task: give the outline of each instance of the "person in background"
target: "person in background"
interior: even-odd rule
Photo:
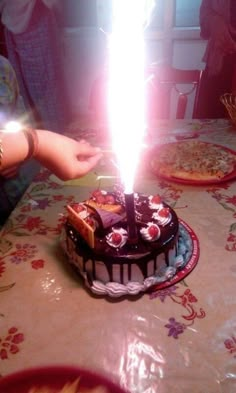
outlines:
[[[0,224],[4,222],[26,189],[32,178],[39,169],[39,166],[31,160],[26,164],[20,167],[16,166],[10,168],[3,173],[0,173]],[[19,87],[14,69],[8,59],[3,56],[0,56],[0,129],[4,127],[7,122],[11,120],[15,120],[19,117],[20,118],[25,115],[24,107],[20,96]]]
[[[8,59],[1,55],[0,56],[0,125],[2,126],[5,122],[10,120],[16,115],[16,111],[19,104],[19,88],[15,72],[13,68]]]
[[[63,65],[62,29],[59,22],[62,17],[60,11],[61,0],[0,0],[0,5],[1,21],[4,27],[5,38],[8,58],[14,68],[26,109],[33,117],[36,127],[50,130],[61,133],[65,131],[70,121],[70,117]]]
[[[61,179],[70,179],[82,176],[94,167],[100,159],[101,155],[100,150],[93,147],[84,141],[79,142],[55,132],[43,130],[32,130],[30,123],[22,122],[23,128],[27,131],[21,131],[13,133],[7,133],[3,131],[9,121],[27,119],[25,116],[25,111],[20,99],[20,92],[15,72],[9,60],[0,55],[0,226],[4,223],[15,206],[42,165],[46,167]]]
[[[223,105],[220,101],[220,96],[225,93],[229,93],[236,92],[236,0],[202,0],[199,17],[200,21],[201,37],[208,40],[205,53],[203,59],[206,65],[201,84],[199,106],[199,117],[204,118],[219,118],[226,117],[227,113]]]

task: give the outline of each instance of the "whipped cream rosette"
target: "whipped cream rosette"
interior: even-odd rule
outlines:
[[[148,222],[150,223],[147,223],[147,227],[144,227],[140,229],[140,233],[143,239],[150,242],[155,241],[159,239],[161,233],[160,229],[158,225],[152,222]]]
[[[156,221],[158,225],[165,226],[171,221],[172,216],[168,207],[162,207],[162,208],[158,210],[159,211],[153,213],[152,218]]]
[[[158,195],[151,195],[148,197],[149,203],[149,205],[150,209],[154,210],[158,210],[162,208],[163,206],[163,204],[160,196]]]
[[[116,248],[120,248],[124,246],[126,243],[128,238],[128,234],[126,230],[122,228],[112,228],[112,231],[106,236],[106,240],[109,246]]]

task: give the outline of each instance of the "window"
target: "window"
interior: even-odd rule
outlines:
[[[150,24],[146,31],[147,53],[149,63],[150,62],[166,62],[180,68],[203,68],[202,58],[205,47],[205,42],[200,38],[199,17],[199,11],[201,0],[155,0],[155,6],[153,9],[152,16],[150,20]]]
[[[173,26],[179,28],[199,27],[199,8],[202,0],[145,0],[145,13],[144,18],[150,15],[149,27],[149,31],[155,31],[162,30],[165,26],[167,22]],[[84,26],[101,28],[106,31],[109,31],[111,26],[112,6],[112,0],[61,0],[63,5],[64,11],[65,25],[69,27]],[[124,3],[124,10],[125,8],[125,1]]]
[[[64,38],[67,58],[66,65],[68,75],[73,75],[73,81],[68,80],[71,86],[76,84],[77,88],[72,90],[76,97],[71,104],[81,107],[88,101],[88,95],[92,84],[94,80],[104,69],[107,53],[106,36],[99,30],[101,29],[108,33],[111,29],[112,0],[59,0],[63,3],[64,29]],[[158,62],[165,62],[179,68],[204,68],[202,61],[203,54],[205,49],[206,42],[200,38],[200,30],[198,25],[199,9],[201,0],[146,0],[146,8],[145,13],[150,16],[145,30],[146,49],[147,57],[147,63]],[[125,6],[127,0],[121,0]],[[78,92],[81,93],[78,99]],[[80,73],[76,72],[80,68]],[[77,79],[75,84],[75,74]],[[151,16],[149,10],[152,10]]]
[[[107,32],[109,32],[111,29],[111,25],[112,5],[112,0],[97,0],[97,19],[98,27]]]
[[[200,38],[199,19],[199,8],[202,0],[145,0],[146,11],[146,16],[149,16],[147,25],[145,31],[145,36],[147,44],[147,54],[148,62],[155,62],[164,61],[177,66],[181,66],[182,55],[185,48],[189,50],[192,46],[196,46],[196,53],[191,54],[188,58],[189,63],[185,66],[192,68],[198,68],[202,66],[201,60],[204,48],[204,44]],[[97,25],[105,31],[110,31],[111,27],[112,4],[112,0],[96,0],[97,8]]]
[[[199,10],[201,2],[201,0],[176,0],[175,22],[175,26],[178,27],[195,27],[199,26]]]

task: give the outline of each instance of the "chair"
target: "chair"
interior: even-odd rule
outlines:
[[[201,70],[193,70],[177,69],[167,65],[163,66],[159,66],[154,64],[149,67],[147,71],[147,88],[148,116],[152,118],[170,118],[172,108],[171,103],[172,94],[174,89],[176,100],[176,110],[173,115],[177,119],[181,119],[185,118],[187,105],[190,97],[192,94],[193,100],[192,118],[198,118],[198,111],[199,89],[203,71]]]

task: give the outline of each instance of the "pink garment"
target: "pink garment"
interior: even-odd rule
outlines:
[[[203,61],[207,63],[209,75],[217,75],[221,71],[224,55],[222,51],[216,44],[210,36],[209,28],[209,24],[210,18],[216,15],[220,15],[224,20],[229,28],[230,32],[236,36],[236,30],[231,27],[230,20],[230,0],[203,0],[200,9],[200,19],[201,35],[204,39],[208,39],[207,47],[205,53],[203,57]]]
[[[26,109],[27,113],[34,117],[34,122],[38,127],[61,133],[65,132],[67,126],[70,118],[70,114],[68,104],[67,91],[64,76],[62,57],[62,49],[60,37],[60,32],[54,12],[45,5],[43,1],[37,0],[26,29],[21,34],[15,34],[5,26],[5,35],[8,57],[15,70]],[[18,0],[13,0],[16,4]]]
[[[2,22],[7,28],[11,32],[15,34],[19,34],[24,32],[27,28],[29,22],[32,15],[33,10],[38,0],[0,0],[0,10]],[[51,8],[59,6],[59,0],[40,0],[43,4],[49,8]]]

